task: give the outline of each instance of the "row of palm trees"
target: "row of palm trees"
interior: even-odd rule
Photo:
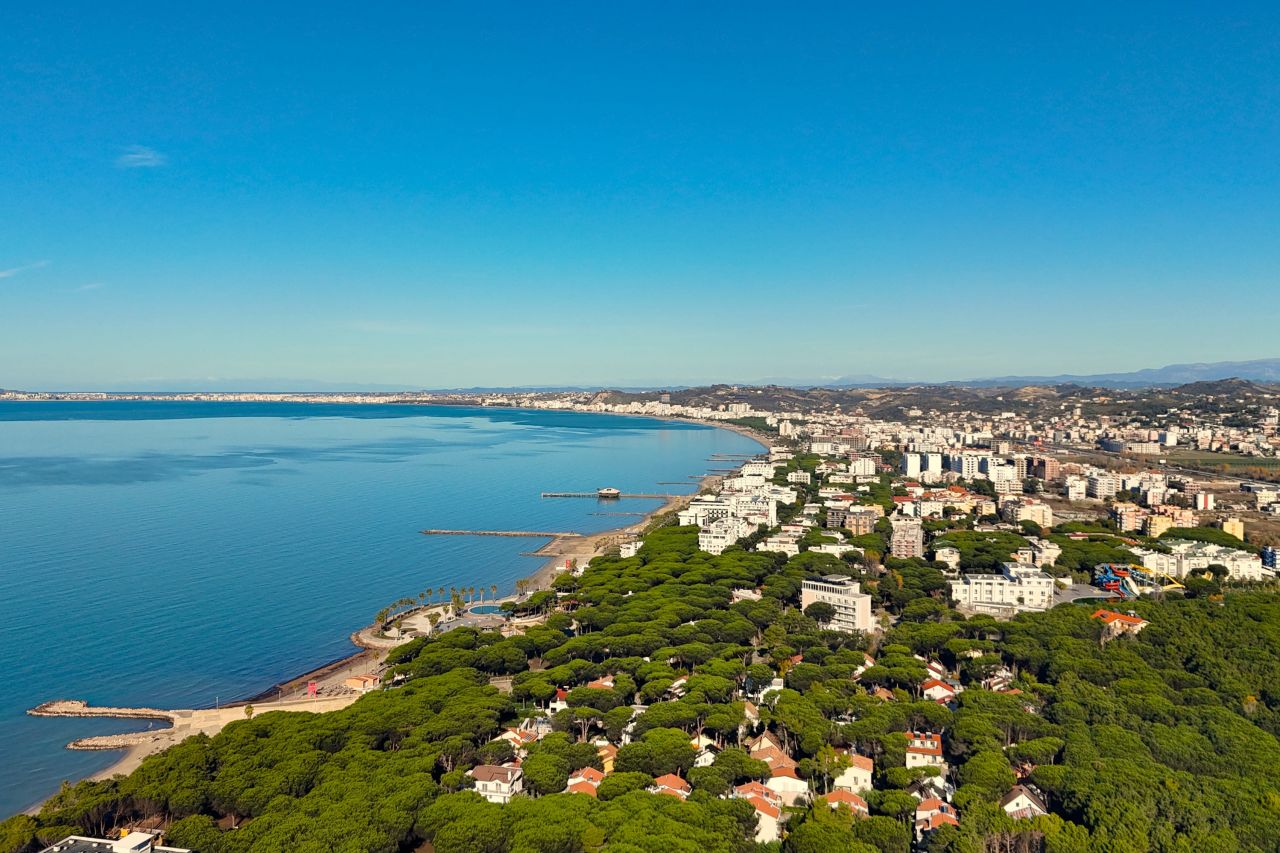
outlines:
[[[399,599],[377,613],[375,617],[375,624],[384,625],[391,619],[403,616],[411,610],[435,604],[448,604],[456,614],[475,602],[483,605],[487,591],[493,601],[497,599],[499,590],[498,584],[491,584],[487,589],[483,586],[447,587],[429,588],[419,593],[417,597],[407,597]],[[516,581],[517,592],[522,596],[526,594],[533,581],[528,579],[521,579]]]

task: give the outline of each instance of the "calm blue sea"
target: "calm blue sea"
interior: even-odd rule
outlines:
[[[593,512],[651,510],[656,502],[631,500],[601,506],[593,499],[540,499],[543,490],[591,490],[607,484],[632,492],[692,491],[692,486],[659,486],[719,467],[712,453],[755,453],[760,446],[735,433],[702,426],[591,414],[435,407],[230,403],[111,402],[103,403],[0,403],[0,681],[0,817],[26,807],[55,791],[61,780],[81,777],[113,763],[117,753],[77,753],[63,747],[76,737],[130,730],[125,721],[36,719],[23,712],[46,699],[83,698],[95,704],[194,707],[242,697],[354,651],[346,638],[391,600],[433,587],[498,585],[504,595],[542,563],[519,553],[536,549],[542,540],[470,537],[423,537],[422,527],[600,531],[634,521]]]

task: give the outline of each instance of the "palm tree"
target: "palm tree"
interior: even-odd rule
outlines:
[[[491,599],[494,600],[497,598],[499,589],[497,584],[492,584],[490,587]]]
[[[473,585],[468,588],[469,597],[469,601],[474,601],[475,596],[476,592],[476,587]]]
[[[440,586],[437,590],[437,596],[443,600],[446,590],[444,586]]]

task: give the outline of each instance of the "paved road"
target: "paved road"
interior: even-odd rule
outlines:
[[[1062,590],[1055,590],[1054,597],[1054,605],[1070,603],[1081,599],[1094,598],[1103,601],[1110,597],[1108,593],[1093,586],[1085,584],[1074,583]]]

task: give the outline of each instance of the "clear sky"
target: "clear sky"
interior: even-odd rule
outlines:
[[[397,4],[312,3],[269,14],[259,4],[29,3],[0,12],[0,387],[134,387],[180,380],[276,378],[421,387],[575,383],[626,384],[872,375],[919,379],[1124,370],[1175,362],[1280,357],[1280,5],[1260,4],[1042,4],[880,4],[474,2]]]

